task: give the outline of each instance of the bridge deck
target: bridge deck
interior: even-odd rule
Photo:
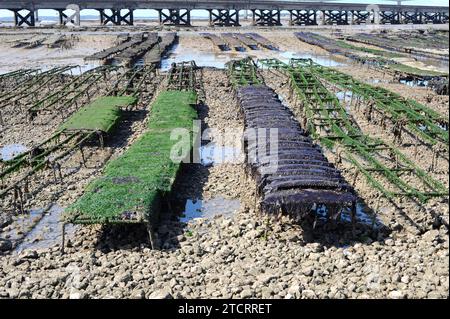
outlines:
[[[319,2],[280,1],[274,0],[257,0],[253,1],[243,0],[238,1],[220,0],[207,1],[203,0],[186,1],[178,0],[161,1],[145,0],[133,0],[120,2],[108,0],[89,1],[67,0],[18,1],[8,0],[2,0],[0,3],[0,9],[28,9],[32,10],[41,9],[64,9],[70,4],[76,4],[82,9],[185,9],[236,9],[243,10],[262,9],[285,10],[302,10],[306,9],[315,10],[365,10],[369,4],[341,3]],[[403,5],[400,7],[396,5],[383,4],[378,6],[380,10],[391,11],[442,12],[448,13],[450,8],[442,6],[425,6]]]

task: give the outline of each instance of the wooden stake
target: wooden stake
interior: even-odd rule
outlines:
[[[148,234],[151,247],[151,249],[156,249],[156,244],[154,236],[154,233],[152,227],[150,223],[147,223],[146,225]]]
[[[65,250],[65,231],[66,223],[63,223],[62,226],[62,236],[61,249],[61,253],[64,254]]]
[[[353,201],[352,204],[351,210],[351,214],[352,232],[352,236],[355,237],[356,235],[356,201]]]

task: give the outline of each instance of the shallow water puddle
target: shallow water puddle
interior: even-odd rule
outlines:
[[[51,206],[49,210],[43,215],[44,210],[39,210],[41,217],[39,221],[35,225],[27,234],[22,242],[15,250],[15,252],[20,252],[27,249],[31,249],[35,250],[49,248],[61,243],[62,237],[62,222],[60,221],[61,213],[65,210],[56,204]],[[69,224],[66,227],[66,236],[69,236],[74,233],[76,226]]]
[[[364,81],[369,84],[374,84],[389,83],[389,80],[385,79],[373,78],[371,78]]]
[[[374,228],[381,228],[383,224],[381,220],[376,216],[373,215],[367,211],[367,207],[361,203],[357,203],[356,210],[356,214],[357,222],[368,226],[374,226]],[[351,216],[350,212],[346,212],[344,211],[341,216],[341,220],[345,222],[351,223]]]
[[[346,101],[352,98],[353,94],[351,91],[340,91],[335,94],[337,98],[341,101]]]
[[[327,56],[315,55],[307,53],[289,51],[285,51],[280,53],[278,58],[283,62],[288,63],[290,59],[294,58],[295,59],[310,59],[314,62],[323,66],[330,66],[328,67],[336,66],[340,66],[345,65],[345,63],[336,61],[331,58],[331,56]]]
[[[382,222],[377,216],[373,216],[368,210],[364,204],[358,202],[356,206],[356,217],[357,223],[363,224],[367,226],[374,227],[375,229],[380,228],[384,225]],[[341,221],[347,223],[351,223],[351,215],[350,211],[344,210],[341,214]],[[316,210],[316,213],[320,219],[325,219],[327,215],[326,212],[327,212],[325,207],[321,207]]]
[[[220,146],[214,143],[209,143],[209,144],[201,146],[199,150],[201,162],[202,165],[207,166],[227,163],[232,164],[236,164],[241,163],[243,158],[243,154],[242,150],[236,147],[224,146]]]
[[[412,87],[425,87],[429,85],[429,81],[427,80],[414,80],[404,79],[400,79],[399,83]]]
[[[28,149],[27,147],[21,144],[9,144],[0,148],[0,159],[4,161],[8,161],[13,159],[17,156],[27,151]]]
[[[268,50],[222,51],[221,53],[207,52],[196,50],[192,50],[192,48],[185,48],[182,44],[177,44],[170,52],[168,56],[164,57],[161,62],[161,67],[162,71],[166,71],[170,69],[172,63],[176,63],[184,61],[195,61],[198,66],[205,67],[213,67],[221,69],[226,68],[226,63],[235,59],[241,59],[247,57],[251,57],[255,60],[259,59],[274,58],[278,59],[283,62],[288,63],[290,59],[295,58],[310,59],[319,64],[325,66],[338,66],[345,65],[345,63],[336,61],[332,59],[331,55],[315,55],[307,53],[288,51]]]
[[[186,223],[192,220],[197,219],[203,218],[207,219],[211,219],[217,216],[231,217],[240,209],[241,205],[240,201],[237,199],[226,199],[220,196],[214,198],[206,200],[192,200],[190,199],[186,201],[185,210],[179,221]]]
[[[339,91],[341,92],[337,92],[335,95],[339,100],[341,104],[345,104],[345,109],[348,115],[350,113],[351,109],[351,105],[353,94],[353,92],[349,91]]]
[[[100,62],[96,63],[95,62],[91,62],[83,65],[79,65],[79,66],[70,70],[64,73],[74,75],[79,75],[83,74],[88,71],[92,70],[102,65]]]
[[[418,127],[421,131],[425,131],[424,132],[429,130],[429,127],[423,124],[419,124],[421,125],[418,125]],[[445,131],[449,131],[447,130],[449,129],[447,125],[436,123],[437,126],[441,129]]]
[[[206,52],[196,51],[191,49],[185,48],[181,45],[177,44],[170,52],[170,54],[161,60],[161,70],[166,71],[170,69],[172,63],[177,63],[185,61],[195,61],[198,66],[205,67],[213,67],[221,69],[225,69],[225,64],[230,61],[231,57],[229,54],[222,54],[210,52]]]
[[[434,67],[436,71],[447,73],[448,73],[449,67],[449,63],[447,60],[439,59],[435,59],[418,55],[411,54],[418,61],[422,62],[424,65]]]
[[[27,233],[36,223],[40,220],[44,213],[44,209],[33,209],[29,213],[21,215],[18,218],[15,222],[15,228],[6,233],[6,237],[12,240],[17,240],[23,237],[23,234]]]

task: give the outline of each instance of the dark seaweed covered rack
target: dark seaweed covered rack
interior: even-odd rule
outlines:
[[[264,85],[252,85],[235,88],[240,106],[245,118],[246,132],[246,152],[249,167],[258,184],[258,191],[261,198],[261,210],[270,213],[286,213],[293,214],[299,217],[304,217],[316,207],[323,206],[327,207],[328,217],[337,218],[343,209],[351,206],[354,219],[356,197],[353,189],[344,179],[336,168],[325,158],[319,146],[315,144],[300,126],[288,108],[283,105],[273,90]],[[275,142],[269,132],[269,128],[276,132],[277,144],[275,152],[271,151],[270,144]],[[266,130],[265,135],[261,137],[254,136]]]

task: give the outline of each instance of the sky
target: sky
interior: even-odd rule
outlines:
[[[407,1],[405,0],[404,4],[413,5],[424,5],[449,6],[449,0],[411,0]],[[386,4],[395,3],[395,1],[379,0],[338,0],[333,2],[340,3],[356,3],[379,4]],[[148,16],[152,17],[156,17],[156,11],[140,10],[135,10],[135,16],[137,17]],[[55,17],[57,16],[57,12],[53,10],[39,10],[39,14],[42,18],[44,16]],[[0,17],[13,17],[12,12],[5,10],[0,10]],[[83,10],[81,15],[98,15],[98,12],[95,10]]]

